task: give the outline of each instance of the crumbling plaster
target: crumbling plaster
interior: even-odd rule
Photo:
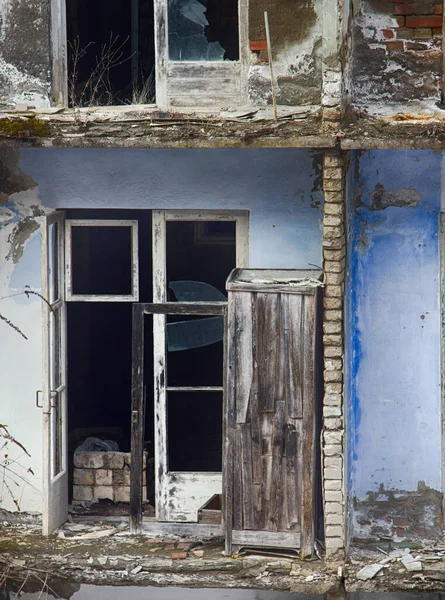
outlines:
[[[398,19],[393,13],[394,4],[381,0],[363,0],[355,3],[351,33],[352,37],[348,69],[346,76],[348,83],[348,103],[365,108],[370,112],[375,111],[374,107],[391,111],[391,105],[399,103],[411,103],[425,99],[433,104],[440,99],[440,80],[442,57],[440,37],[435,36],[430,39],[421,39],[409,41],[413,31],[398,27]],[[394,31],[394,38],[385,38],[386,31]],[[409,37],[407,44],[403,46],[404,40]],[[393,44],[400,44],[400,49]]]
[[[321,104],[322,63],[322,8],[323,0],[298,0],[273,3],[257,0],[249,5],[249,39],[253,41],[265,39],[264,26],[264,11],[268,10],[271,35],[271,43],[274,73],[277,85],[277,103],[283,105],[291,105]],[[256,54],[252,52],[252,63],[249,70],[249,100],[251,104],[272,103],[269,66],[267,62],[262,63],[256,60]]]
[[[49,37],[50,19],[49,0],[4,0],[0,5],[0,106],[11,108],[22,105],[41,109],[49,106],[50,82],[51,77],[50,68],[50,41]]]
[[[371,151],[353,154],[348,187],[348,266],[346,300],[346,338],[352,341],[347,345],[346,372],[348,494],[350,517],[350,536],[368,540],[386,536],[396,538],[441,535],[442,528],[441,499],[441,415],[440,368],[441,355],[439,257],[440,154],[429,151]]]

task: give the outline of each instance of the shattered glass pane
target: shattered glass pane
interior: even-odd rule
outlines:
[[[222,340],[224,333],[224,321],[223,317],[211,317],[199,319],[169,323],[167,325],[167,343],[168,351],[172,352],[186,350],[210,345]]]
[[[179,61],[223,61],[225,57],[225,50],[218,41],[210,41],[206,35],[209,22],[206,15],[207,9],[203,2],[196,0],[168,0],[168,21],[169,43],[169,56],[170,60]]]
[[[212,302],[217,301],[226,302],[228,298],[212,285],[202,282],[196,281],[184,280],[182,281],[177,281],[169,282],[168,286],[173,292],[177,301],[180,302]]]

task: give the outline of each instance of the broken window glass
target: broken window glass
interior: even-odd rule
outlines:
[[[238,33],[237,0],[168,0],[169,59],[175,61],[211,61],[238,60],[239,56],[238,43]]]

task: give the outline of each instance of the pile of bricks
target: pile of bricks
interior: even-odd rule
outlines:
[[[89,501],[107,499],[117,502],[130,503],[131,453],[117,452],[79,452],[74,453],[74,471],[73,504]],[[144,452],[143,463],[143,501],[146,501],[146,474],[147,456]]]
[[[339,152],[334,151],[325,153],[323,176],[325,198],[323,224],[323,262],[325,286],[324,291],[324,315],[323,322],[324,368],[323,435],[323,467],[325,527],[325,538],[327,555],[344,551],[344,528],[345,522],[344,499],[344,475],[343,452],[344,427],[343,414],[343,359],[344,355],[343,334],[343,309],[346,245],[344,215],[344,156]]]
[[[394,0],[389,5],[391,8],[392,26],[382,30],[383,40],[386,47],[389,51],[400,50],[423,50],[440,45],[440,39],[442,36],[442,19],[443,5],[442,0]]]

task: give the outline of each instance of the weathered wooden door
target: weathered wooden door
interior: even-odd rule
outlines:
[[[226,460],[225,483],[226,501],[225,516],[227,551],[242,546],[266,546],[300,548],[306,554],[312,553],[314,536],[315,422],[316,381],[315,376],[316,341],[316,300],[317,284],[298,285],[295,273],[249,270],[235,270],[229,281],[228,377],[227,396],[228,403],[225,446]]]

